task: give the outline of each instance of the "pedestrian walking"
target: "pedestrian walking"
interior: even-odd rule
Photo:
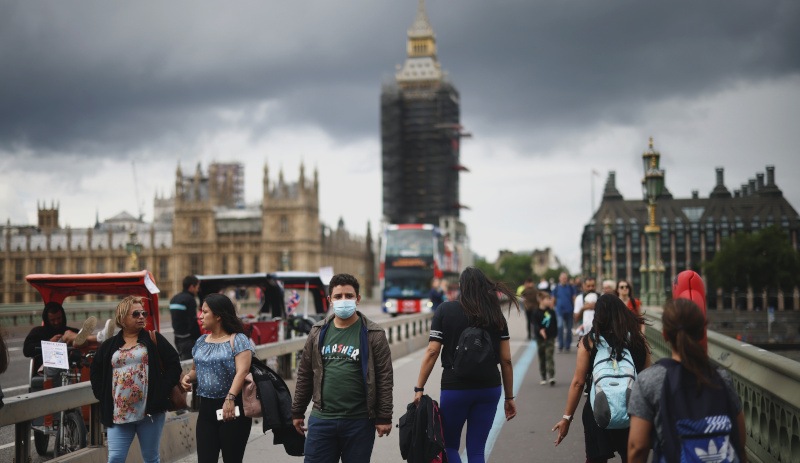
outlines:
[[[469,463],[483,463],[485,459],[485,447],[498,405],[501,393],[501,383],[506,396],[503,401],[506,420],[516,417],[516,407],[513,394],[513,373],[508,326],[503,315],[498,293],[505,295],[519,310],[516,295],[502,283],[490,281],[480,269],[469,267],[460,274],[460,296],[458,300],[442,303],[433,318],[428,346],[424,354],[415,390],[414,401],[418,402],[423,394],[425,385],[440,355],[442,367],[440,405],[447,458],[450,463],[460,463],[459,450],[461,435],[465,422],[468,428],[466,445]],[[490,348],[492,356],[485,370],[476,364],[468,366],[466,371],[456,370],[457,348],[466,331],[478,327],[486,332],[489,342],[481,345]]]
[[[534,332],[536,336],[539,365],[541,377],[540,385],[545,385],[549,383],[552,387],[556,383],[555,376],[555,363],[554,358],[555,342],[558,331],[556,314],[553,308],[554,303],[554,299],[551,294],[544,292],[538,292],[538,306],[534,311],[532,316],[533,320]]]
[[[642,373],[634,384],[628,409],[631,416],[630,435],[628,441],[628,459],[632,462],[646,462],[651,448],[654,450],[653,462],[693,461],[682,458],[686,449],[695,457],[699,448],[710,461],[727,462],[746,462],[745,444],[746,440],[745,421],[740,400],[728,371],[712,366],[702,342],[705,336],[706,319],[699,307],[692,300],[680,298],[666,302],[662,316],[662,335],[671,347],[671,357],[662,359]]]
[[[141,296],[127,296],[116,306],[115,323],[121,330],[115,335],[105,340],[98,349],[91,365],[90,379],[93,393],[100,403],[100,420],[107,430],[108,461],[112,463],[125,463],[134,436],[138,436],[143,462],[148,463],[160,462],[159,453],[161,436],[165,420],[165,413],[169,406],[169,395],[172,388],[178,384],[181,368],[178,353],[160,333],[154,333],[158,344],[153,343],[149,333],[145,328],[147,316]]]
[[[390,435],[393,406],[393,374],[391,353],[384,329],[356,309],[361,300],[358,280],[350,274],[337,274],[329,281],[330,293],[329,300],[334,312],[312,327],[303,350],[297,374],[296,388],[292,408],[293,422],[298,433],[306,435],[305,452],[305,463],[333,463],[340,460],[347,463],[366,463],[370,461],[376,433],[381,437]],[[306,428],[305,415],[308,404],[313,400],[314,404]]]
[[[639,327],[645,321],[628,310],[619,298],[612,294],[607,294],[599,297],[594,308],[595,312],[591,330],[578,343],[576,367],[568,393],[564,414],[551,430],[557,431],[556,446],[558,446],[568,434],[571,423],[588,379],[590,385],[594,381],[593,372],[596,364],[608,359],[597,359],[600,344],[611,351],[611,357],[616,361],[623,362],[623,354],[627,353],[633,358],[626,361],[633,363],[637,373],[649,366],[650,360],[649,346]],[[590,400],[586,399],[581,418],[584,428],[586,462],[591,463],[605,462],[618,453],[623,462],[627,461],[627,447],[629,427],[618,429],[601,428],[597,422]]]
[[[172,298],[169,305],[174,335],[175,345],[180,355],[181,360],[188,360],[192,358],[192,350],[201,334],[197,320],[198,316],[197,311],[197,303],[195,298],[199,292],[200,284],[199,279],[193,275],[189,275],[184,278],[182,284],[183,290]]]
[[[216,293],[207,295],[202,306],[202,329],[210,333],[200,336],[191,352],[193,359],[192,370],[180,380],[185,391],[192,390],[192,383],[197,382],[196,394],[201,398],[196,429],[198,463],[217,463],[221,451],[224,463],[242,463],[253,419],[244,416],[241,393],[255,350],[251,340],[243,333],[244,328],[236,312],[233,302],[226,295]]]
[[[559,276],[558,284],[553,289],[552,294],[554,297],[555,307],[555,311],[558,317],[558,329],[557,333],[558,339],[558,347],[560,352],[565,351],[569,352],[571,347],[574,303],[577,293],[574,286],[569,283],[568,274],[563,271]]]
[[[635,298],[632,284],[628,281],[623,279],[618,281],[616,286],[615,293],[636,316],[641,315],[641,301]]]

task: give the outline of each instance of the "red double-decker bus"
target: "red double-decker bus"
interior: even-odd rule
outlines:
[[[433,278],[439,279],[458,274],[458,258],[447,243],[447,239],[436,226],[426,224],[392,224],[385,227],[382,238],[380,270],[379,274],[382,299],[382,311],[390,314],[431,312],[433,305],[429,297]]]

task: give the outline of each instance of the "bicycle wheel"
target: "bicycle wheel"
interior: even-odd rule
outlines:
[[[48,449],[49,443],[49,435],[43,431],[34,430],[34,446],[36,451],[38,455],[42,456],[46,455]]]
[[[63,431],[64,441],[60,443],[60,432],[56,434],[56,439],[55,456],[62,455],[68,453],[73,452],[86,446],[87,438],[87,431],[80,412],[75,410],[72,410],[65,413],[64,421],[63,425],[64,427]]]

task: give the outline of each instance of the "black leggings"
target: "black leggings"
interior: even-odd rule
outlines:
[[[252,424],[252,419],[244,416],[242,407],[241,396],[237,396],[235,403],[240,408],[241,416],[231,421],[216,421],[216,410],[221,409],[225,399],[213,399],[201,397],[196,429],[196,435],[198,463],[214,463],[218,461],[220,450],[225,463],[242,463]]]

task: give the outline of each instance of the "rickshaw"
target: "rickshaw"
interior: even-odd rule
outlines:
[[[202,302],[208,294],[221,292],[227,289],[257,288],[261,293],[260,307],[257,316],[242,316],[242,320],[245,325],[246,332],[256,345],[279,341],[281,322],[285,321],[291,330],[301,333],[307,333],[313,323],[325,316],[328,309],[326,286],[317,273],[292,271],[282,272],[221,275],[196,275],[200,282],[199,298]]]
[[[139,296],[143,298],[143,305],[147,313],[146,329],[159,331],[158,295],[159,291],[150,272],[143,270],[137,272],[119,273],[55,275],[56,274],[30,274],[25,280],[41,294],[43,305],[49,302],[63,303],[68,297],[94,294],[96,295]],[[75,451],[86,446],[90,407],[87,405],[80,408],[63,411],[56,415],[50,415],[34,420],[32,426],[34,433],[34,445],[38,455],[45,455],[48,448],[50,436],[55,436],[54,456]],[[90,377],[89,369],[95,352],[87,347],[69,349],[70,369],[61,373],[60,378],[63,384],[89,381]],[[33,358],[29,372],[29,393],[53,387],[45,377],[33,371]],[[69,305],[64,305],[65,312],[70,312]]]

